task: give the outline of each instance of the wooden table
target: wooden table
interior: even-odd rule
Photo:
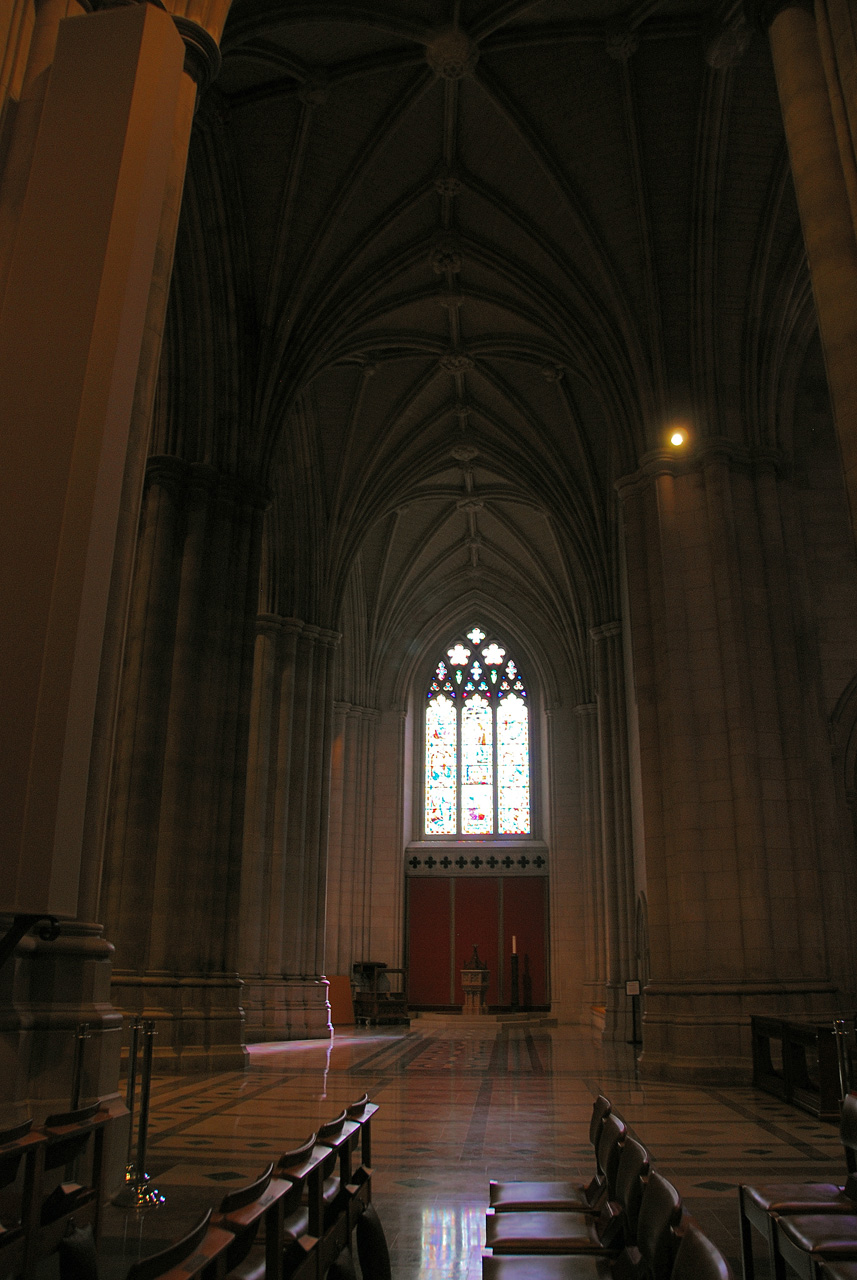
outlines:
[[[753,1085],[823,1119],[839,1120],[840,1084],[834,1021],[839,1015],[832,1013],[811,1018],[783,1018],[755,1015],[751,1017],[753,1065]],[[781,1044],[780,1061],[775,1061],[772,1051],[772,1041]]]

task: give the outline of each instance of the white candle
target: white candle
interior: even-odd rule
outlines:
[[[514,934],[512,937],[512,954],[515,955],[516,953],[516,937]]]

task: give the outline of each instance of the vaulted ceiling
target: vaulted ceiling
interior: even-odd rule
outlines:
[[[235,0],[222,42],[223,69],[199,108],[180,237],[156,448],[183,451],[264,480],[273,490],[263,607],[344,631],[343,696],[374,703],[386,664],[397,668],[471,602],[551,659],[558,684],[586,696],[588,631],[620,613],[615,481],[661,444],[666,426],[680,416],[696,439],[724,435],[749,446],[775,446],[815,324],[768,50],[732,0],[367,0]]]

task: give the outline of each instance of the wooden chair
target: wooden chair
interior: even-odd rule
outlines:
[[[844,1147],[847,1177],[843,1185],[831,1183],[793,1183],[779,1182],[755,1186],[739,1185],[739,1220],[741,1239],[742,1265],[744,1280],[754,1280],[754,1264],[752,1244],[752,1228],[756,1229],[766,1240],[773,1267],[774,1251],[774,1219],[778,1217],[800,1214],[857,1213],[857,1093],[850,1092],[843,1101],[840,1122],[840,1136]]]
[[[635,1244],[637,1227],[646,1176],[649,1170],[649,1155],[638,1142],[629,1138],[623,1143],[616,1180],[615,1196],[604,1205],[597,1218],[574,1212],[555,1210],[489,1212],[486,1227],[486,1247],[499,1254],[523,1254],[548,1253],[616,1256],[625,1248]]]
[[[281,1264],[283,1277],[298,1279],[316,1274],[319,1243],[324,1233],[323,1173],[330,1149],[317,1145],[317,1134],[313,1133],[303,1144],[282,1154],[277,1164],[277,1176],[290,1183],[291,1189],[283,1199],[282,1246]]]
[[[226,1253],[226,1273],[238,1280],[281,1280],[283,1267],[283,1230],[285,1218],[285,1203],[293,1191],[293,1183],[286,1179],[273,1179],[274,1161],[253,1183],[225,1194],[211,1224],[233,1233],[233,1240]],[[264,1224],[264,1250],[256,1245],[260,1224]]]
[[[725,1258],[708,1238],[692,1223],[686,1221],[678,1234],[679,1241],[671,1273],[670,1280],[734,1280],[732,1270]]]
[[[209,1209],[187,1235],[167,1248],[132,1265],[127,1274],[126,1280],[193,1280],[200,1275],[206,1280],[216,1280],[225,1275],[226,1254],[235,1237],[229,1232],[210,1225],[213,1210]]]
[[[589,1128],[589,1138],[595,1151],[596,1173],[587,1185],[562,1180],[501,1182],[491,1181],[489,1185],[489,1205],[498,1212],[544,1210],[580,1211],[595,1214],[608,1196],[606,1164],[611,1162],[611,1155],[615,1153],[615,1146],[620,1140],[620,1132],[612,1126],[602,1148],[602,1136],[607,1118],[612,1110],[610,1101],[600,1094],[594,1102]],[[619,1167],[617,1158],[612,1168]]]
[[[352,1153],[360,1150],[360,1163],[354,1175],[356,1179],[362,1169],[367,1177],[371,1172],[372,1159],[371,1148],[371,1123],[373,1116],[379,1111],[379,1106],[370,1101],[368,1093],[364,1095],[346,1108],[346,1117],[348,1121],[358,1126],[352,1145]]]
[[[109,1113],[96,1103],[71,1111],[47,1116],[42,1129],[43,1143],[38,1149],[34,1174],[36,1191],[41,1187],[38,1220],[27,1239],[25,1273],[30,1278],[41,1260],[54,1252],[72,1224],[79,1228],[91,1225],[96,1241],[99,1234],[101,1205],[105,1202],[103,1147]],[[77,1181],[79,1165],[88,1162],[88,1176],[85,1182]]]
[[[677,1243],[675,1231],[682,1218],[681,1199],[673,1185],[652,1171],[646,1181],[637,1224],[637,1244],[627,1247],[615,1258],[609,1259],[580,1255],[499,1255],[483,1257],[483,1280],[637,1280],[644,1276],[649,1280],[670,1280]]]
[[[320,1263],[322,1274],[348,1244],[350,1237],[347,1188],[350,1182],[350,1159],[353,1138],[359,1130],[359,1124],[347,1120],[347,1113],[344,1108],[341,1113],[318,1130],[317,1139],[318,1149],[326,1151],[323,1163],[322,1192],[323,1204],[323,1231],[320,1243]]]
[[[36,1180],[40,1149],[47,1140],[40,1132],[32,1132],[32,1120],[27,1120],[0,1132],[0,1275],[18,1274],[24,1271],[27,1243],[37,1227]]]
[[[352,1126],[349,1159],[349,1174],[346,1186],[348,1202],[349,1231],[355,1227],[357,1221],[371,1201],[371,1120],[379,1108],[377,1104],[370,1103],[369,1094],[365,1094],[346,1108],[347,1123]],[[353,1167],[357,1150],[360,1154],[358,1166]]]
[[[817,1280],[857,1280],[857,1260],[851,1261],[832,1262],[828,1263],[818,1262],[816,1269]]]
[[[857,1215],[838,1213],[815,1213],[775,1217],[774,1222],[773,1273],[776,1280],[785,1280],[787,1267],[805,1280],[814,1280],[821,1263],[834,1263],[846,1260],[857,1260]]]

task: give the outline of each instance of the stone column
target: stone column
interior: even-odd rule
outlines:
[[[593,702],[578,705],[575,709],[578,743],[577,756],[581,797],[582,833],[585,845],[585,893],[586,905],[585,920],[586,940],[587,1004],[583,1011],[584,1022],[591,1021],[594,1010],[605,1008],[606,939],[605,875],[602,840],[598,721],[598,705]],[[597,1015],[596,1025],[603,1031],[603,1015]]]
[[[248,1040],[327,1037],[331,1033],[324,966],[325,907],[333,718],[331,668],[338,635],[296,620],[265,615],[258,620],[241,886],[241,974],[246,984],[250,1020]]]
[[[855,49],[853,8],[844,0],[818,0],[818,24],[809,0],[769,0],[757,6],[768,29],[791,165],[808,258],[836,426],[841,448],[853,528],[857,531],[857,232],[857,179],[855,175],[854,122],[857,117],[857,55]]]
[[[239,969],[244,985],[245,1036],[248,1043],[286,1037],[280,958],[282,947],[282,902],[284,887],[282,843],[274,837],[277,810],[281,799],[277,784],[278,762],[281,653],[285,628],[284,619],[262,614],[257,621],[248,757],[239,926]]]
[[[605,1021],[604,1036],[608,1039],[627,1040],[631,1031],[629,998],[625,994],[625,980],[634,977],[634,921],[635,899],[627,717],[621,623],[615,621],[592,629],[591,634],[594,641],[597,696],[601,834],[604,879],[603,896],[606,954]]]
[[[119,1004],[161,1021],[156,1057],[175,1070],[216,1069],[243,1064],[245,1056],[238,970],[238,923],[255,614],[265,493],[251,483],[175,459],[151,459],[148,470],[117,742],[113,809],[106,853],[103,899],[106,923],[118,950],[113,990]]]
[[[145,471],[150,445],[152,417],[190,139],[197,98],[216,75],[221,61],[216,41],[203,29],[184,17],[173,18],[185,44],[184,72],[180,84],[166,192],[162,210],[136,378],[99,675],[83,840],[89,852],[81,869],[79,912],[84,919],[100,919],[99,897],[110,790],[115,726],[122,669],[124,644]]]
[[[293,671],[294,690],[289,791],[289,817],[286,833],[286,857],[291,890],[284,904],[284,941],[283,967],[290,1032],[293,1038],[322,1038],[331,1035],[326,979],[323,974],[327,864],[327,836],[333,715],[331,672],[337,635],[307,623],[298,634]]]
[[[372,827],[375,732],[379,716],[374,709],[336,704],[337,729],[334,740],[334,767],[331,803],[332,828],[328,870],[328,938],[336,940],[327,947],[326,968],[330,973],[349,975],[353,961],[371,958],[370,930],[372,887],[371,831]],[[336,839],[333,828],[334,814],[336,818]]]
[[[790,525],[786,482],[775,475],[776,457],[747,454],[722,441],[711,444],[682,466],[660,453],[648,456],[637,474],[623,482],[630,624],[639,733],[651,967],[646,999],[641,1069],[648,1076],[708,1080],[750,1079],[749,1017],[754,1012],[793,1014],[829,1006],[836,986],[834,952],[842,950],[842,913],[824,900],[817,869],[824,860],[827,831],[812,800],[824,791],[825,729],[817,703],[804,694],[814,675],[809,619],[802,618],[800,594],[788,577],[800,549],[781,545]]]
[[[48,909],[68,917],[92,910],[83,885],[94,852],[87,844],[86,809],[104,641],[138,366],[146,343],[149,295],[170,188],[181,99],[184,47],[169,16],[148,6],[60,19],[63,6],[45,4],[38,18],[25,85],[26,103],[17,119],[0,201],[4,231],[2,311],[0,315],[0,396],[3,406],[0,530],[4,551],[0,583],[0,607],[17,625],[3,630],[0,725],[5,878],[1,906],[11,913]],[[2,1011],[3,1051],[24,1066],[1,1099],[13,1109],[54,1110],[69,1103],[72,1027],[84,1019],[97,1033],[89,1049],[90,1081],[105,1095],[116,1091],[120,1019],[106,999],[111,949],[97,925],[65,925],[61,946],[42,942],[21,946],[7,976],[14,987]]]

